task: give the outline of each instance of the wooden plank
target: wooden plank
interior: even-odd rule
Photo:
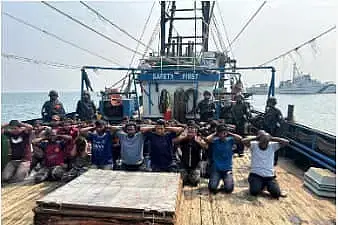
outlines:
[[[118,209],[133,210],[142,210],[164,212],[174,214],[176,205],[177,191],[178,182],[180,178],[178,174],[168,173],[140,173],[138,172],[130,173],[118,171],[102,171],[97,178],[97,171],[89,170],[87,173],[54,192],[37,202],[40,204],[49,203],[61,204],[68,207],[94,209],[102,209],[114,211]],[[110,186],[110,188],[105,187]]]
[[[198,187],[194,187],[190,188],[191,204],[191,211],[190,224],[193,225],[201,225],[201,214],[200,209],[201,211],[200,204],[201,204],[200,199],[200,190],[199,185]]]
[[[208,180],[206,179],[202,179],[200,186],[200,190],[201,212],[201,224],[204,225],[214,225],[212,211],[211,202],[209,201],[210,197],[210,194],[208,190]]]
[[[211,194],[210,197],[211,204],[212,208],[213,224],[216,225],[221,225],[223,224],[221,220],[222,211],[221,210],[217,204],[216,201],[220,196],[221,195],[223,194],[221,193],[217,193],[219,194],[214,195],[216,194]]]
[[[190,198],[185,194],[185,186],[180,199],[181,203],[176,205],[177,217],[175,224],[190,225],[194,218],[198,218],[198,212],[199,210],[201,224],[213,225],[216,224],[281,224],[335,224],[335,217],[336,213],[335,204],[335,200],[317,197],[303,187],[302,174],[305,174],[293,165],[290,161],[285,161],[280,157],[279,164],[276,168],[278,181],[282,189],[289,191],[288,198],[281,198],[277,201],[266,196],[251,197],[248,192],[248,184],[246,180],[249,172],[248,167],[250,163],[249,155],[246,155],[242,158],[234,157],[234,165],[235,189],[233,193],[229,195],[220,193],[215,196],[210,196],[207,187],[208,179],[203,179],[197,191],[193,188],[190,189]],[[33,215],[31,210],[35,205],[36,199],[44,195],[53,188],[51,184],[43,183],[43,184],[28,186],[6,186],[2,188],[2,224],[14,225],[25,224],[31,224]],[[97,204],[103,199],[98,197],[98,192],[102,193],[103,198],[114,192],[122,183],[126,184],[128,190],[132,190],[132,187],[138,187],[123,176],[120,180],[113,185],[107,185],[108,181],[101,182],[101,187],[105,186],[101,191],[87,190],[81,190],[82,196],[91,195],[96,198]],[[74,224],[82,219],[76,216],[79,210],[75,210],[73,215],[63,222],[67,224]],[[92,218],[87,221],[82,221],[82,224],[88,224],[97,225],[101,222]],[[200,206],[195,207],[196,199],[191,198],[196,192],[199,193]],[[155,187],[165,189],[161,178],[158,183],[154,185]],[[82,212],[95,214],[98,212],[89,210]],[[136,217],[141,216],[137,213],[127,212]],[[147,197],[151,192],[145,191],[143,194]],[[153,223],[152,218],[148,219],[148,224]],[[144,216],[150,217],[153,215],[150,212]],[[100,187],[99,185],[95,186],[92,181],[91,187]],[[139,186],[147,186],[144,182]],[[153,185],[156,181],[147,183]],[[106,215],[111,215],[111,212],[107,212]],[[148,179],[149,175],[143,175]],[[98,177],[103,177],[101,173]],[[105,213],[101,213],[101,217]]]
[[[2,224],[14,225],[21,224],[31,224],[32,222],[33,214],[32,209],[35,205],[35,201],[42,196],[61,185],[58,183],[52,183],[48,182],[35,185],[23,185],[13,186],[9,187],[13,190],[2,195]],[[12,195],[16,193],[16,196]],[[18,205],[18,200],[20,201]]]
[[[36,210],[36,223],[43,223],[51,218],[51,214],[55,214],[54,218],[58,221],[60,217],[75,217],[80,216],[72,213],[78,212],[84,217],[84,213],[90,215],[95,212],[91,217],[97,217],[101,223],[106,215],[108,220],[123,220],[125,219],[142,222],[145,218],[151,217],[155,222],[175,223],[175,214],[178,206],[181,187],[181,179],[179,174],[169,173],[151,173],[135,172],[113,171],[91,170],[36,202],[40,205]],[[105,214],[109,211],[109,215]]]
[[[335,209],[329,209],[331,204],[324,203],[328,200],[323,199],[319,200],[313,195],[306,191],[301,180],[296,178],[292,175],[288,173],[284,173],[283,181],[286,182],[291,179],[293,179],[291,190],[289,196],[293,203],[289,205],[294,211],[298,213],[299,217],[302,221],[308,221],[311,223],[318,223],[321,221],[327,223],[335,219]]]
[[[189,225],[190,221],[190,216],[188,216],[190,212],[190,202],[188,199],[189,191],[186,190],[186,188],[183,188],[182,192],[181,201],[177,215],[177,219],[175,224],[178,225]]]

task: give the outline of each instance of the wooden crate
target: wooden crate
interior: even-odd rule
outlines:
[[[156,173],[91,170],[74,180],[37,201],[37,207],[34,208],[34,224],[38,225],[47,224],[53,225],[70,224],[90,224],[94,225],[111,224],[175,224],[176,216],[176,211],[178,210],[182,188],[182,182],[179,174],[171,173]]]

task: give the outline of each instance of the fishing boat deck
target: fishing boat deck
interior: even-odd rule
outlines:
[[[200,224],[214,225],[221,224],[320,224],[336,224],[336,204],[335,199],[328,199],[319,197],[313,194],[303,186],[303,171],[294,166],[292,161],[280,158],[277,168],[277,173],[278,181],[282,189],[288,192],[288,197],[274,200],[266,196],[251,197],[248,193],[248,185],[247,180],[250,156],[246,155],[242,158],[234,157],[234,169],[235,189],[232,194],[219,193],[215,195],[209,194],[207,187],[207,180],[203,180],[198,187],[184,187],[177,217],[177,224],[183,225]],[[48,182],[36,185],[8,185],[2,188],[2,224],[9,224],[13,225],[26,224],[33,224],[33,209],[36,205],[35,201],[39,199],[60,186],[60,184]]]

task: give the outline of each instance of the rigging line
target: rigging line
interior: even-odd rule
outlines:
[[[222,50],[219,46],[216,40],[216,36],[213,29],[210,29],[211,33],[211,37],[212,37],[214,43],[217,50],[220,51]],[[210,28],[212,28],[211,26]]]
[[[116,41],[98,31],[87,25],[75,18],[64,12],[60,10],[48,3],[44,1],[41,1],[41,3],[42,3],[54,10],[71,20],[88,29],[102,37],[117,45],[137,54],[141,55],[143,54],[132,49],[127,46]]]
[[[142,45],[146,47],[146,44],[145,44],[130,34],[125,30],[120,27],[104,16],[97,10],[89,6],[89,5],[82,1],[79,2],[83,5],[88,9],[94,13],[100,18],[101,18],[107,22],[120,31],[125,34],[129,37],[137,42]]]
[[[155,1],[154,1],[152,6],[150,10],[150,12],[146,21],[142,30],[142,31],[141,35],[139,39],[142,40],[144,36],[145,32],[145,31],[150,20],[150,18],[152,14],[155,4]],[[132,64],[136,55],[135,53],[134,53],[131,61],[129,65],[130,68]],[[138,50],[140,43],[141,42],[139,42],[136,47],[136,51]],[[147,46],[146,46],[147,48],[149,47]],[[153,50],[152,48],[151,50]]]
[[[7,16],[16,21],[34,29],[52,37],[64,43],[68,44],[72,46],[88,53],[92,55],[100,58],[111,63],[121,66],[121,65],[114,60],[109,59],[103,56],[97,54],[76,44],[66,40],[58,36],[43,29],[29,23],[23,20],[16,17],[5,12],[1,12],[6,16]]]
[[[327,34],[332,31],[336,28],[336,25],[334,25],[334,26],[322,33],[309,40],[286,52],[265,62],[265,63],[260,64],[259,66],[263,66],[280,58],[281,57],[282,57],[289,54],[290,53],[298,50],[306,45],[311,43],[317,39]]]
[[[160,17],[157,22],[150,38],[146,49],[145,49],[143,54],[142,57],[143,58],[144,58],[149,49],[149,47],[153,42],[157,35],[158,33],[159,35],[160,29],[159,31],[160,27]],[[166,11],[166,13],[169,9],[170,3],[169,5],[168,3]],[[178,33],[174,26],[173,27],[173,28],[176,32],[178,36]]]
[[[147,53],[149,48],[148,46],[150,46],[153,42],[159,31],[160,23],[160,17],[155,25],[154,29],[147,45],[147,47],[144,51],[143,56],[142,54],[142,58],[144,58],[146,54]]]
[[[220,43],[220,46],[223,52],[227,51],[226,50],[225,43],[224,44],[222,37],[221,39],[221,34],[218,28],[218,23],[214,15],[212,18],[212,19],[215,26],[216,32],[216,34]]]
[[[141,35],[139,39],[140,39],[140,41],[142,40],[146,29],[148,24],[153,11],[155,5],[155,1],[154,1],[150,10],[149,14],[142,30],[142,31]],[[132,57],[131,61],[129,65],[129,68],[130,68],[134,61],[136,54],[134,53]],[[140,43],[139,41],[136,47],[136,51],[138,50]],[[125,77],[127,77],[129,70],[126,73]],[[123,82],[122,87],[123,89],[124,84]],[[147,45],[146,47],[148,47]]]
[[[128,76],[128,73],[127,75],[123,77],[112,85],[110,86],[113,87],[125,80]]]
[[[230,44],[230,48],[233,44],[239,37],[250,23],[256,16],[266,3],[266,2],[265,0],[262,4],[251,17],[240,31],[231,42]]]
[[[41,64],[50,66],[55,67],[67,69],[79,69],[83,67],[76,65],[72,65],[60,63],[55,62],[45,61],[30,58],[14,55],[13,54],[1,53],[2,57],[9,59],[13,59],[24,62],[32,63],[37,64]]]
[[[216,5],[218,9],[221,19],[221,20],[225,34],[228,44],[228,46],[229,50],[228,51],[232,54],[232,58],[233,56],[235,59],[235,57],[232,50],[229,37],[228,34],[224,21],[223,15],[222,15],[220,7],[218,1],[215,1],[214,3],[216,2]]]

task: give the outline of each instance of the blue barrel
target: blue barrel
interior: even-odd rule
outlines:
[[[122,100],[123,110],[123,117],[127,117],[126,116],[130,118],[132,117],[135,107],[134,104],[135,103],[134,99],[124,99]]]

